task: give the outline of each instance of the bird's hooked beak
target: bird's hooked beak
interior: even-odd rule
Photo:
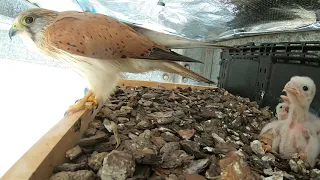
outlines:
[[[12,41],[12,37],[16,35],[18,31],[15,26],[12,26],[9,31],[9,36]]]

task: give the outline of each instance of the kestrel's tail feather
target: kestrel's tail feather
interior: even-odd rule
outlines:
[[[216,83],[209,79],[188,69],[181,65],[175,62],[163,62],[163,63],[160,69],[161,71],[165,71],[165,72],[177,74],[183,76],[196,80],[211,84],[216,84]]]
[[[179,49],[200,48],[208,48],[229,49],[237,49],[236,47],[220,45],[214,43],[208,42],[204,42],[199,40],[178,36],[179,35],[168,34],[161,32],[155,31],[147,28],[132,24],[128,23],[125,23],[129,26],[135,30],[148,38],[153,41],[166,47],[170,49]]]

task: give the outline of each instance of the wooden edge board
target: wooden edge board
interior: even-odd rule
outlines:
[[[91,114],[91,112],[82,110],[74,114],[69,115],[65,117],[61,120],[54,126],[31,147],[4,175],[0,180],[44,180],[50,177],[52,174],[54,167],[63,163],[67,160],[65,156],[66,151],[74,147],[84,132],[87,128],[89,122],[94,118],[96,113]]]
[[[163,87],[168,89],[181,88],[186,88],[190,87],[198,89],[208,89],[217,88],[217,86],[203,86],[199,85],[183,84],[177,83],[159,82],[152,81],[138,80],[120,79],[120,80],[118,83],[118,84],[120,87],[131,86],[138,86],[155,87]]]
[[[52,175],[54,167],[67,161],[65,155],[66,151],[76,146],[78,142],[87,128],[90,121],[92,121],[98,112],[91,113],[91,111],[85,111],[83,110],[65,117],[54,126],[31,147],[4,175],[0,180],[44,180],[48,178]],[[169,89],[179,88],[186,88],[190,87],[200,89],[217,88],[214,86],[206,86],[182,84],[172,83],[168,83],[149,81],[135,80],[121,79],[118,84],[120,87],[131,86],[161,87]]]

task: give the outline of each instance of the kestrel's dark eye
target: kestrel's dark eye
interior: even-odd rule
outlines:
[[[280,106],[280,108],[283,108],[283,106]]]
[[[306,91],[308,91],[308,87],[307,86],[303,86],[303,90]]]
[[[31,16],[25,18],[25,22],[26,24],[30,24],[34,22],[34,21],[33,17],[29,17]]]

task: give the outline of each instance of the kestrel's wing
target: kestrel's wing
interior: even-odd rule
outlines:
[[[69,11],[67,12],[61,12],[55,22],[48,26],[45,31],[45,38],[47,43],[50,47],[81,56],[104,60],[118,60],[122,58],[160,60],[190,62],[201,62],[190,58],[183,56],[171,51],[165,47],[154,42],[137,32],[126,24],[107,16],[100,14],[95,14],[83,12],[75,12]]]

